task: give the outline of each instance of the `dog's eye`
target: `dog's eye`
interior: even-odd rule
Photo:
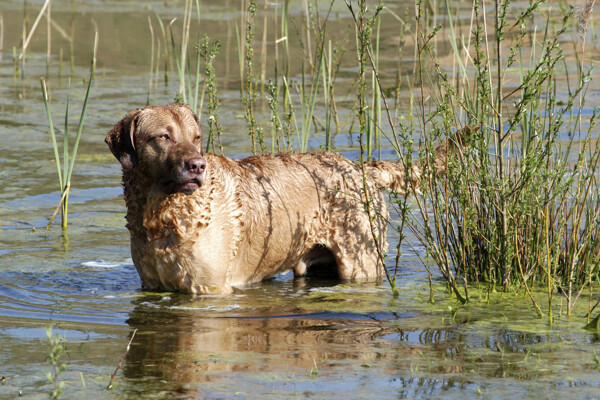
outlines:
[[[167,134],[163,134],[159,136],[160,139],[167,140],[167,141],[171,139],[169,135]]]
[[[202,137],[198,135],[198,137],[197,135],[194,139],[194,141],[198,142],[196,141],[201,141]]]

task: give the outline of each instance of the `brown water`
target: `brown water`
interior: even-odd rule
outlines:
[[[103,142],[104,135],[127,110],[146,105],[150,50],[147,16],[155,16],[137,1],[54,1],[51,16],[66,30],[74,20],[76,67],[71,92],[73,123],[78,115],[88,71],[94,20],[100,32],[98,70],[73,179],[68,232],[62,233],[57,223],[48,231],[44,228],[60,197],[38,77],[46,74],[45,19],[29,48],[24,79],[13,80],[12,46],[18,46],[24,16],[31,26],[43,1],[3,0],[0,11],[4,24],[4,49],[0,77],[0,177],[0,357],[0,398],[46,398],[51,388],[45,374],[52,370],[46,359],[48,347],[44,328],[50,325],[65,338],[64,398],[342,398],[461,398],[481,395],[485,398],[599,398],[600,374],[593,352],[598,352],[598,336],[582,330],[584,310],[567,319],[556,302],[557,322],[551,327],[536,317],[526,297],[494,293],[472,293],[472,304],[460,307],[444,290],[435,289],[436,305],[428,304],[427,275],[418,258],[424,249],[405,247],[399,270],[400,298],[393,298],[386,283],[350,285],[312,279],[295,279],[289,274],[239,290],[229,296],[200,296],[143,292],[129,254],[119,167]],[[239,86],[235,26],[240,21],[239,2],[203,3],[201,29],[222,41],[225,47],[217,62],[225,152],[231,156],[250,153],[239,97]],[[61,47],[68,60],[68,43],[53,30],[52,61],[48,77],[56,125],[64,112],[68,80],[58,78],[58,56]],[[394,68],[398,26],[386,13],[382,39],[383,68]],[[143,2],[167,20],[184,15],[182,1]],[[350,22],[343,2],[336,2],[329,29],[344,35]],[[170,102],[177,89],[174,76],[168,86],[161,81],[151,96],[159,104]],[[138,330],[111,390],[105,389],[134,330]],[[335,138],[336,147],[353,159],[355,155],[346,129]],[[351,112],[352,98],[339,101],[342,122]],[[389,7],[401,16],[412,4],[392,2]],[[356,71],[350,69],[341,72],[340,82],[349,86]],[[291,2],[292,16],[301,15],[301,2]],[[269,3],[267,16],[274,22],[274,5]],[[394,249],[399,237],[390,234],[390,249]],[[310,146],[318,148],[323,138],[316,136]],[[597,94],[590,93],[590,106],[598,103]],[[392,251],[387,261],[392,268],[395,255]],[[257,38],[262,35],[262,21],[257,28]],[[388,145],[383,156],[393,154]],[[355,56],[350,45],[347,57]],[[66,61],[62,73],[69,75]]]

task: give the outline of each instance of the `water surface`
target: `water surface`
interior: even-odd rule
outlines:
[[[4,49],[0,74],[0,178],[0,377],[0,398],[46,398],[51,388],[48,379],[46,325],[66,338],[62,361],[66,364],[64,398],[251,398],[463,398],[481,395],[485,398],[597,398],[600,391],[600,374],[594,352],[598,351],[598,336],[582,330],[587,299],[572,317],[566,317],[557,300],[553,327],[536,317],[526,296],[474,291],[472,304],[460,307],[435,280],[435,304],[430,304],[426,272],[418,256],[425,253],[410,235],[399,264],[400,297],[394,299],[386,282],[348,285],[314,279],[293,279],[290,274],[237,290],[231,296],[202,296],[143,292],[130,258],[120,182],[120,167],[103,142],[104,135],[128,110],[147,104],[151,41],[147,18],[183,18],[183,1],[124,2],[116,1],[53,2],[52,18],[65,29],[73,22],[75,36],[75,71],[69,87],[67,61],[59,78],[59,51],[68,59],[68,43],[53,30],[51,66],[46,72],[46,41],[43,29],[35,35],[28,53],[24,78],[13,79],[12,46],[18,46],[24,17],[31,24],[43,2],[8,0],[0,8],[5,27]],[[97,73],[73,179],[68,230],[63,233],[56,222],[50,230],[44,229],[60,197],[38,78],[46,74],[56,125],[62,117],[69,90],[74,125],[85,90],[95,22],[100,32]],[[224,49],[217,61],[225,151],[229,156],[248,155],[250,150],[240,102],[235,26],[240,23],[240,4],[203,2],[201,30],[222,41]],[[381,48],[382,69],[390,74],[397,62],[398,26],[391,14],[385,14]],[[357,158],[351,142],[355,136],[346,121],[352,113],[353,100],[338,92],[342,130],[335,139],[336,148],[351,158]],[[342,1],[334,3],[329,30],[339,32],[340,42],[349,30],[350,21]],[[178,86],[173,75],[167,84],[161,79],[151,94],[151,101],[161,104],[171,102]],[[105,389],[134,331],[135,336],[111,390]],[[390,1],[389,7],[400,16],[412,12],[414,4]],[[340,71],[341,88],[351,87],[356,70]],[[301,2],[291,2],[291,15],[298,19],[302,14]],[[268,24],[276,20],[276,5],[267,4]],[[318,151],[324,139],[316,134],[309,146]],[[394,249],[399,237],[390,233],[390,249]],[[293,65],[292,77],[298,78],[302,65]],[[262,104],[261,118],[268,123],[268,109]],[[468,20],[471,11],[465,2],[463,19]],[[393,157],[391,146],[385,147],[383,157]],[[408,110],[408,96],[401,96],[402,107]],[[291,42],[295,53],[302,54],[298,42]],[[393,268],[395,253],[388,255],[389,268]],[[345,57],[355,57],[351,42]],[[413,61],[408,55],[402,62],[411,67]],[[590,103],[598,103],[597,95],[590,93]],[[256,31],[262,33],[261,13]]]

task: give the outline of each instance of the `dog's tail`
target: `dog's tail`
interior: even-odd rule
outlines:
[[[399,194],[405,194],[411,192],[419,193],[422,183],[423,168],[414,164],[407,173],[405,166],[400,162],[378,161],[364,163],[365,172],[381,185],[386,188],[392,189]],[[474,127],[466,126],[435,149],[435,154],[434,165],[432,173],[438,176],[442,176],[446,174],[448,154],[459,152],[464,146],[466,139],[479,129],[479,127]]]

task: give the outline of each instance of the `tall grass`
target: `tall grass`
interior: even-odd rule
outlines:
[[[26,31],[26,26],[24,22],[23,29],[23,41],[20,54],[18,60],[21,64],[21,73],[23,73],[26,59],[26,55],[29,45],[38,25],[42,18],[45,13],[47,14],[48,25],[47,36],[47,68],[49,61],[50,53],[50,49],[51,33],[49,28],[51,19],[50,16],[50,8],[51,0],[45,0],[45,1],[28,34]]]
[[[71,184],[71,180],[81,136],[83,132],[83,126],[85,117],[91,88],[94,75],[95,63],[98,41],[98,33],[96,32],[94,41],[90,72],[87,88],[78,124],[77,132],[72,147],[70,147],[69,126],[69,119],[70,115],[69,108],[69,98],[67,95],[64,120],[63,137],[63,142],[62,146],[63,152],[62,159],[59,153],[56,134],[50,108],[47,89],[45,79],[41,78],[42,95],[45,106],[54,153],[59,185],[61,192],[61,198],[58,205],[46,228],[49,229],[59,209],[61,210],[62,222],[62,226],[63,230],[67,228],[68,216],[68,201]]]
[[[47,354],[47,361],[52,367],[52,371],[47,373],[47,378],[49,382],[53,386],[53,390],[49,394],[49,399],[59,399],[63,391],[65,385],[65,381],[59,380],[60,375],[65,371],[67,367],[65,363],[59,361],[64,349],[64,344],[63,346],[64,338],[59,334],[53,335],[52,326],[46,327],[46,332],[49,348]]]
[[[189,54],[190,40],[190,35],[192,23],[192,16],[194,12],[194,4],[195,9],[196,20],[199,26],[201,12],[200,5],[198,0],[186,0],[181,33],[179,42],[177,42],[174,27],[175,20],[172,20],[169,25],[169,29],[170,49],[167,54],[174,60],[176,68],[176,72],[179,83],[179,90],[175,97],[176,101],[185,103],[200,116],[202,110],[204,91],[200,92],[200,83],[201,79],[200,64],[200,52],[195,50],[194,54]],[[161,19],[157,18],[164,38],[167,34]],[[198,35],[196,43],[200,44],[202,39],[200,31]],[[194,56],[194,64],[189,60]]]
[[[366,100],[366,93],[367,89],[366,78],[367,60],[371,55],[369,49],[372,30],[376,20],[383,7],[382,5],[376,8],[375,12],[369,17],[367,13],[367,4],[365,0],[361,0],[356,11],[350,2],[346,0],[346,4],[355,22],[357,42],[358,78],[357,100],[358,104],[358,109],[357,116],[359,124],[359,146],[360,150],[358,164],[362,174],[361,200],[365,207],[365,211],[369,216],[370,230],[375,243],[380,261],[385,265],[385,255],[381,249],[381,243],[382,239],[375,226],[376,215],[377,211],[372,204],[372,195],[369,191],[368,178],[364,169],[365,155],[370,159],[370,139],[369,135],[370,129],[370,123],[367,111]],[[399,292],[396,285],[396,275],[392,276],[385,266],[384,270],[394,296],[399,296]],[[372,72],[375,73],[375,67]],[[365,148],[365,139],[367,143]]]
[[[244,116],[247,122],[250,137],[252,145],[252,150],[253,154],[258,154],[259,148],[261,153],[265,152],[266,148],[263,137],[263,130],[258,124],[255,113],[257,97],[256,90],[256,79],[254,71],[254,18],[257,12],[255,0],[250,0],[247,11],[245,43],[244,69],[243,79],[245,92],[242,98],[242,103],[244,107]]]
[[[589,85],[589,72],[580,68],[576,75],[577,84],[562,96],[556,88],[556,75],[573,73],[562,65],[564,55],[560,43],[572,20],[572,8],[551,30],[552,23],[547,19],[539,53],[527,55],[523,50],[528,33],[527,28],[544,1],[532,2],[526,9],[515,9],[504,1],[496,1],[493,13],[485,9],[488,4],[477,1],[474,8],[473,41],[470,48],[459,49],[456,32],[450,32],[455,58],[460,66],[455,76],[449,76],[440,66],[431,44],[438,31],[428,29],[423,22],[423,5],[419,4],[417,31],[421,88],[421,122],[424,130],[423,141],[429,147],[421,162],[433,169],[432,140],[462,124],[470,124],[482,127],[469,140],[469,148],[457,159],[449,161],[447,178],[441,181],[432,180],[423,196],[418,198],[419,218],[411,219],[411,227],[428,250],[428,255],[439,268],[446,281],[459,300],[469,301],[469,285],[527,291],[537,313],[553,320],[553,298],[557,294],[565,299],[567,314],[571,313],[584,288],[597,284],[600,259],[598,230],[600,207],[597,171],[600,152],[594,130],[599,114],[598,108],[593,110],[586,128],[581,123],[585,93]],[[438,84],[434,86],[438,100],[432,112],[427,113],[423,99],[428,95],[423,83],[425,67],[433,66]],[[545,284],[548,304],[544,311],[532,294],[532,287]],[[508,88],[507,81],[519,79],[517,87]]]
[[[334,76],[332,72],[335,67],[332,59],[327,59],[326,36],[326,28],[333,4],[333,2],[330,3],[328,11],[323,20],[312,15],[314,11],[318,15],[319,10],[317,3],[312,8],[308,2],[304,2],[306,42],[300,44],[305,53],[305,57],[308,61],[308,65],[302,60],[301,76],[298,95],[301,106],[301,126],[297,134],[300,152],[306,152],[312,131],[311,126],[316,125],[314,114],[322,79],[323,82],[323,91],[322,95],[325,101],[326,113],[330,113],[334,99],[331,95]],[[330,124],[326,120],[325,139],[325,148],[331,150]],[[315,54],[311,52],[311,41],[314,37]],[[326,114],[326,119],[332,118]]]
[[[208,101],[207,108],[209,132],[206,147],[207,153],[211,148],[214,153],[217,148],[223,153],[223,148],[221,140],[222,127],[219,123],[218,108],[219,103],[218,94],[216,83],[216,77],[214,65],[214,61],[219,52],[221,46],[218,41],[212,42],[205,35],[202,43],[197,49],[204,62],[205,68],[204,74],[206,91],[208,95]]]
[[[281,140],[283,128],[280,116],[278,99],[279,95],[279,87],[270,81],[266,84],[266,89],[269,96],[269,105],[271,113],[271,154],[281,153]],[[291,148],[291,141],[288,140],[286,148]]]

